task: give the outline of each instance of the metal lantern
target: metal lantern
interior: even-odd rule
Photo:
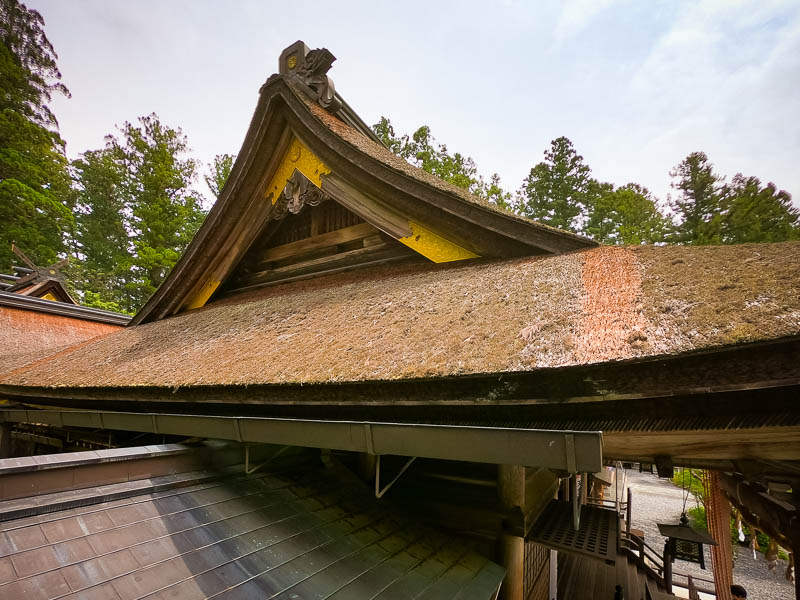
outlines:
[[[665,545],[664,556],[665,564],[669,556],[670,561],[677,559],[697,563],[705,570],[703,544],[717,545],[711,536],[706,532],[694,530],[689,524],[685,513],[681,516],[679,525],[657,524],[660,533],[668,539]]]

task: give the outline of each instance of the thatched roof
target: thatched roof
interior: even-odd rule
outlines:
[[[67,304],[63,307],[58,303],[0,291],[0,332],[2,332],[2,344],[0,348],[0,373],[7,372],[35,362],[83,342],[119,329],[121,325],[100,321],[101,318],[107,318],[105,311],[100,312]],[[115,315],[121,320],[126,318],[122,315]]]
[[[552,228],[504,210],[405,162],[369,136],[330,113],[308,98],[286,76],[274,75],[262,87],[255,113],[226,185],[196,236],[163,283],[134,318],[134,324],[151,322],[178,312],[210,281],[225,281],[269,220],[273,205],[265,200],[267,186],[288,149],[289,140],[297,138],[338,178],[366,197],[377,199],[381,209],[401,218],[408,224],[412,221],[476,255],[488,258],[502,258],[566,252],[595,246],[596,242],[582,236]]]
[[[0,384],[57,387],[79,387],[235,385],[372,381],[525,371],[666,356],[800,335],[800,242],[716,247],[602,247],[564,255],[441,265],[423,265],[367,270],[267,288],[152,323],[130,327],[0,379]]]

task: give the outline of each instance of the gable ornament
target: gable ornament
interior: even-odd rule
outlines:
[[[310,50],[303,41],[297,41],[282,52],[279,61],[279,74],[288,77],[312,99],[325,109],[336,114],[342,107],[342,101],[336,96],[335,87],[333,81],[327,74],[336,58],[328,49],[324,48]]]

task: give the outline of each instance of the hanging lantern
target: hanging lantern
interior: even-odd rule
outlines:
[[[689,524],[685,513],[681,516],[679,525],[663,524],[657,524],[660,534],[668,538],[665,545],[664,558],[666,563],[668,555],[671,561],[678,559],[699,564],[705,570],[703,544],[718,545],[707,532],[694,530]]]

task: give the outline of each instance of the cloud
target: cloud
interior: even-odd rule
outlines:
[[[593,18],[613,4],[614,0],[566,0],[563,4],[563,8],[558,18],[554,31],[554,37],[557,42],[563,42],[577,34],[586,27]]]
[[[800,177],[795,166],[800,138],[800,127],[795,112],[800,103],[800,13],[795,3],[750,1],[730,2],[707,1],[683,6],[672,25],[656,42],[631,79],[628,87],[632,124],[645,144],[643,154],[676,163],[693,150],[706,151],[721,173],[731,176],[739,171],[758,176],[796,193],[800,188]]]

